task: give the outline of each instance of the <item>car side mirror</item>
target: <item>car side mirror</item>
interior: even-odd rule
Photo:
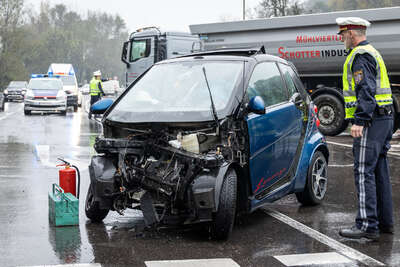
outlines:
[[[297,91],[296,93],[294,93],[290,99],[290,101],[294,103],[296,106],[300,106],[303,102],[303,100],[301,96]]]
[[[107,98],[108,99],[103,99],[96,102],[91,106],[90,110],[92,114],[104,114],[107,109],[114,103],[114,100]]]
[[[249,112],[252,112],[258,114],[265,114],[265,104],[263,98],[259,96],[255,96],[251,98],[249,102],[248,107],[247,107]]]

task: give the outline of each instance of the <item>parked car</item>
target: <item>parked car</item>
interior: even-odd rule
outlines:
[[[24,115],[30,115],[32,111],[59,112],[63,115],[66,115],[67,107],[67,95],[63,88],[63,83],[59,78],[55,77],[47,77],[40,75],[35,75],[29,82],[27,91],[25,96],[24,105]]]
[[[3,93],[4,95],[5,101],[22,100],[24,99],[24,96],[26,92],[28,83],[25,81],[11,81],[10,83],[4,91]]]
[[[0,111],[4,111],[5,107],[5,98],[3,92],[2,88],[1,90],[0,88]]]
[[[92,105],[92,113],[105,113],[102,120],[103,135],[97,138],[94,147],[99,154],[92,157],[89,169],[91,183],[88,190],[85,208],[87,217],[93,221],[102,221],[111,209],[120,213],[126,208],[140,208],[148,225],[173,222],[180,224],[206,223],[215,239],[225,239],[231,234],[236,215],[251,212],[265,204],[294,192],[299,202],[305,205],[315,205],[323,201],[327,188],[327,170],[329,153],[324,136],[319,132],[315,106],[305,91],[294,66],[281,58],[265,54],[260,50],[237,50],[206,52],[160,62],[151,67],[143,76],[133,82],[113,104],[108,98]]]

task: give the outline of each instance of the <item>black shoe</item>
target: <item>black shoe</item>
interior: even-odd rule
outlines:
[[[374,233],[370,233],[363,231],[355,226],[351,227],[353,228],[347,229],[342,229],[339,231],[339,235],[343,236],[343,237],[355,239],[365,238],[373,240],[378,240],[379,238],[379,232]]]
[[[394,227],[390,225],[386,226],[387,225],[379,225],[379,229],[380,233],[394,234]]]

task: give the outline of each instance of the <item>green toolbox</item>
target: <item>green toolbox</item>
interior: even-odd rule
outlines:
[[[59,226],[78,225],[79,223],[79,200],[75,196],[70,193],[64,193],[64,191],[58,184],[53,184],[52,188],[52,192],[49,192],[48,202],[49,202],[49,222],[55,226]]]

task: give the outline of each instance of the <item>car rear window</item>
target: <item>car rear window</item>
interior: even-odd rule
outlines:
[[[54,89],[58,90],[62,89],[62,83],[60,80],[56,79],[41,80],[37,79],[31,79],[29,83],[28,88],[34,90],[45,90]]]

